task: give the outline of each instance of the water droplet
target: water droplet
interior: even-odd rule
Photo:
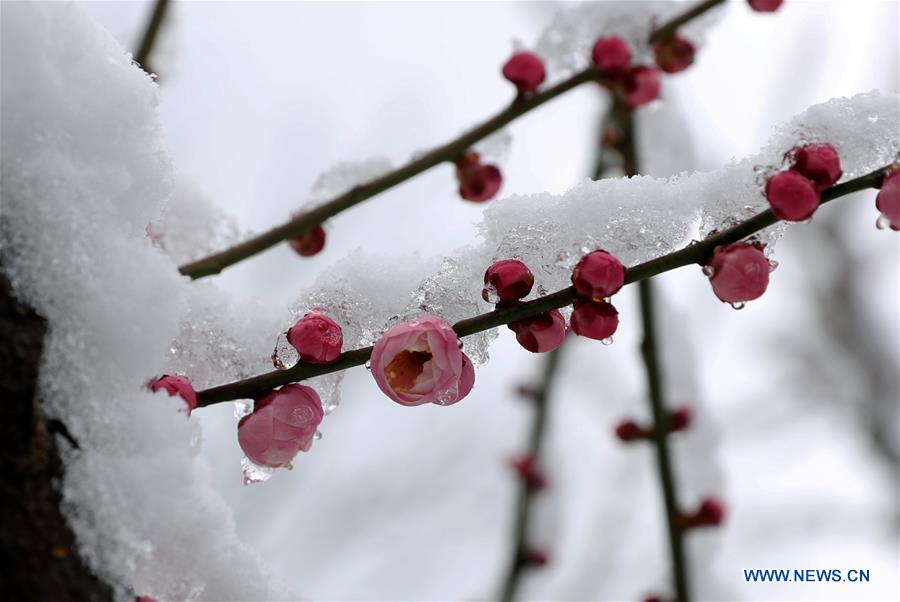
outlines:
[[[601,343],[606,346],[607,346],[611,345],[614,341],[612,336],[605,338],[601,340]]]
[[[234,415],[236,419],[240,419],[247,415],[253,412],[252,411],[251,403],[246,401],[234,401]]]
[[[545,296],[548,294],[548,290],[542,285],[538,285],[537,288],[537,292],[539,296]]]
[[[492,304],[496,304],[500,302],[500,297],[495,287],[491,283],[484,286],[482,293],[482,298],[487,302]]]
[[[371,371],[371,360],[367,360],[365,363],[365,366],[366,370]]]
[[[458,395],[458,391],[456,387],[453,387],[439,391],[435,395],[435,402],[439,405],[447,405],[452,403],[457,400]]]
[[[714,275],[715,271],[714,267],[710,265],[707,265],[702,268],[702,273],[708,277],[712,277]]]
[[[313,436],[314,441],[315,440],[319,440],[321,439],[323,435],[322,434],[319,430],[316,430]]]
[[[737,302],[735,303],[730,303],[731,307],[736,310],[741,310],[746,306],[745,302]]]
[[[245,457],[241,461],[243,480],[243,485],[250,485],[259,482],[263,482],[270,479],[275,469],[270,467],[262,466],[257,465]]]
[[[880,214],[876,221],[876,229],[883,230],[889,227],[891,221],[884,214]]]
[[[278,370],[283,370],[291,368],[299,362],[299,355],[296,350],[289,342],[287,336],[287,332],[283,332],[278,335],[272,355],[273,366]]]
[[[771,272],[775,270],[779,265],[779,262],[775,260],[768,260],[769,266],[769,271]]]

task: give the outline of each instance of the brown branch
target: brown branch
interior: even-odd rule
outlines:
[[[509,602],[514,599],[522,571],[527,567],[528,541],[527,533],[535,488],[526,478],[520,478],[513,532],[513,543],[509,565],[500,600],[504,602]],[[535,414],[530,429],[528,455],[534,460],[535,468],[539,465],[548,413],[547,402],[554,382],[563,346],[547,353],[540,388],[527,393],[534,403]]]
[[[270,248],[283,241],[301,234],[330,218],[444,162],[452,162],[474,144],[548,101],[584,83],[597,80],[598,76],[591,66],[564,80],[533,95],[518,98],[510,105],[495,116],[456,138],[365,184],[357,186],[327,202],[283,224],[227,249],[179,267],[180,273],[195,279],[217,274],[226,268]],[[704,2],[664,25],[661,29],[680,26],[713,7],[716,3]]]
[[[156,0],[153,10],[149,19],[137,52],[134,57],[134,61],[143,67],[145,71],[151,72],[151,68],[149,64],[149,58],[152,52],[168,7],[169,0]]]
[[[654,31],[648,40],[651,45],[673,35],[678,28],[716,6],[724,2],[724,0],[706,0],[696,5],[668,22]]]
[[[677,491],[668,448],[669,421],[661,375],[660,359],[657,350],[657,337],[654,304],[653,284],[651,278],[639,281],[640,316],[643,327],[643,339],[640,347],[646,374],[648,399],[653,419],[652,441],[655,450],[657,469],[663,496],[676,602],[689,602],[687,558],[684,547],[683,533],[678,524],[679,510]],[[621,134],[619,146],[627,176],[633,176],[638,174],[638,160],[636,148],[636,130],[633,113],[629,108],[617,102],[612,111],[613,119],[618,122]]]
[[[221,402],[239,399],[251,399],[260,394],[279,386],[338,371],[363,364],[370,358],[372,346],[342,353],[335,363],[322,365],[300,363],[288,370],[274,371],[239,381],[203,390],[198,393],[198,406],[202,407]],[[629,284],[650,278],[664,272],[692,264],[703,264],[711,255],[716,246],[737,242],[780,221],[769,210],[765,210],[749,219],[704,240],[670,253],[626,269],[625,283]],[[571,304],[576,297],[574,287],[569,287],[531,301],[514,306],[501,308],[455,323],[453,327],[459,337],[467,336]],[[823,192],[821,196],[821,204],[864,189],[879,187],[884,174],[893,165],[888,165],[870,173],[837,185]]]

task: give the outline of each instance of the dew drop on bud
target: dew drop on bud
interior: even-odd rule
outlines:
[[[315,440],[319,440],[321,439],[323,435],[322,434],[319,430],[316,430],[313,436],[314,441]]]
[[[272,355],[273,366],[278,370],[283,370],[291,368],[299,362],[299,355],[295,349],[288,340],[287,332],[283,332],[278,335]]]
[[[875,225],[878,230],[882,230],[886,229],[890,225],[890,221],[885,215],[881,214],[877,219]]]
[[[488,284],[484,286],[482,293],[482,298],[487,302],[493,304],[499,303],[501,299],[497,290],[492,284]]]
[[[270,478],[274,472],[274,468],[256,465],[245,456],[241,461],[242,472],[243,476],[243,483],[245,486],[260,482],[264,482]]]
[[[244,401],[234,401],[234,415],[236,419],[240,419],[252,412],[251,403]]]
[[[702,268],[702,273],[708,277],[712,277],[713,276],[715,271],[714,267],[710,265],[707,265]]]
[[[611,345],[614,341],[613,342],[613,337],[607,337],[603,339],[602,338],[601,343],[606,346],[607,346]]]
[[[371,371],[371,360],[367,360],[365,363],[365,366],[366,370]]]
[[[733,309],[737,310],[741,310],[746,306],[745,302],[738,302],[736,303],[729,303]]]
[[[771,272],[775,270],[779,265],[779,262],[775,260],[768,260],[769,266],[769,271]]]

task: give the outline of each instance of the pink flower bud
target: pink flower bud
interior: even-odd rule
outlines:
[[[165,375],[148,381],[147,388],[154,393],[164,389],[171,396],[178,395],[184,400],[187,406],[189,415],[197,406],[197,395],[190,381],[184,376]]]
[[[574,309],[570,319],[570,327],[577,335],[601,341],[608,339],[616,332],[619,323],[618,312],[612,304],[605,302],[596,302],[588,300],[578,299],[574,302]]]
[[[635,422],[631,420],[623,420],[616,426],[615,431],[616,437],[623,442],[632,442],[647,439],[651,437],[651,433],[646,429],[640,426]]]
[[[529,489],[536,490],[544,489],[546,486],[546,479],[538,468],[535,457],[531,454],[526,454],[512,460],[510,464],[523,482]]]
[[[893,230],[900,230],[900,166],[886,174],[876,198],[876,207],[889,222],[890,226]]]
[[[633,109],[637,107],[651,102],[659,97],[661,86],[658,70],[654,67],[644,66],[634,66],[613,81],[612,88],[619,97],[628,107]]]
[[[654,44],[653,49],[656,63],[663,72],[670,73],[677,73],[682,71],[694,63],[695,51],[695,47],[691,42],[677,35],[674,35]]]
[[[524,263],[516,259],[499,260],[489,267],[484,276],[485,288],[482,292],[482,297],[488,302],[510,303],[529,295],[534,283],[534,276]]]
[[[549,562],[549,557],[546,552],[539,550],[528,550],[523,552],[520,560],[523,565],[533,567],[539,567],[546,566]]]
[[[820,202],[819,194],[810,180],[796,172],[788,170],[780,172],[771,177],[766,184],[765,195],[769,202],[773,213],[780,219],[791,221],[802,221],[811,217],[817,208]]]
[[[679,522],[682,529],[688,529],[707,526],[718,526],[723,522],[725,514],[725,508],[722,502],[716,498],[709,497],[704,499],[699,508],[693,515],[681,516]]]
[[[714,293],[721,301],[731,303],[740,303],[759,298],[766,290],[769,282],[770,264],[762,251],[754,245],[742,241],[728,246],[717,248],[709,265],[713,271],[710,280]]]
[[[811,144],[802,147],[795,152],[792,169],[810,180],[820,192],[834,185],[842,174],[839,156],[834,147],[829,144]]]
[[[784,0],[748,0],[748,3],[753,10],[760,12],[773,12],[779,8],[783,1]]]
[[[517,87],[519,94],[533,92],[545,80],[545,68],[542,59],[532,52],[522,51],[514,54],[504,65],[502,69],[503,76]]]
[[[288,341],[297,351],[302,362],[317,364],[325,364],[332,363],[337,360],[341,352],[343,341],[342,331],[339,325],[328,317],[318,313],[313,312],[306,315],[295,323],[289,330],[287,334]]]
[[[413,406],[429,403],[448,405],[458,402],[471,391],[475,379],[474,368],[468,357],[460,350],[458,337],[449,324],[440,318],[430,315],[391,327],[375,344],[371,356],[371,370],[378,386],[389,398],[402,405]]]
[[[574,268],[571,279],[579,296],[583,298],[599,301],[612,296],[621,289],[624,284],[625,268],[618,259],[606,251],[602,250],[596,250],[585,255]]]
[[[278,467],[289,463],[299,451],[309,451],[317,429],[325,414],[319,397],[312,388],[292,383],[272,392],[255,403],[253,412],[240,420],[238,427],[238,441],[241,448],[249,459],[257,465],[273,467]]]
[[[509,323],[508,328],[516,333],[516,338],[520,345],[532,353],[541,353],[551,351],[559,347],[562,343],[566,334],[566,327],[564,319],[558,310],[551,311],[535,316]]]
[[[669,415],[669,422],[668,426],[670,432],[685,430],[690,426],[692,419],[692,413],[689,407],[684,406],[673,410]]]
[[[468,151],[456,160],[457,170],[457,178],[459,182],[459,194],[465,200],[476,202],[484,202],[494,197],[502,186],[502,176],[500,171],[496,166],[488,164],[482,164],[478,154],[472,151]]]
[[[609,75],[624,70],[628,65],[630,61],[630,49],[628,43],[622,38],[618,36],[600,37],[595,43],[592,50],[592,55],[593,63],[597,71],[602,75]]]
[[[315,255],[321,251],[325,245],[326,233],[321,225],[316,225],[310,230],[294,237],[289,239],[288,241],[292,249],[300,255],[305,257]]]

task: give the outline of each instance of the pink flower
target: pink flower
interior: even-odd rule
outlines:
[[[503,76],[517,87],[519,94],[535,91],[545,78],[545,69],[544,64],[540,57],[532,52],[522,51],[514,54],[504,65],[502,69]]]
[[[625,268],[617,258],[604,250],[596,250],[585,255],[574,268],[571,279],[579,296],[596,301],[600,301],[611,296],[620,290],[624,284]]]
[[[343,341],[342,331],[339,325],[328,317],[318,313],[313,312],[306,315],[295,323],[289,330],[287,334],[288,341],[297,351],[302,361],[307,363],[322,364],[332,363],[337,360],[341,352]]]
[[[595,43],[592,49],[592,57],[593,63],[597,71],[602,75],[609,75],[622,70],[626,68],[630,61],[630,51],[628,43],[622,38],[618,36],[600,37]]]
[[[644,66],[636,66],[631,68],[612,82],[612,88],[615,92],[628,107],[633,109],[637,107],[651,102],[659,97],[661,86],[658,70],[654,67]]]
[[[839,156],[833,146],[829,144],[811,144],[802,147],[795,152],[792,169],[810,180],[820,192],[834,185],[842,174]]]
[[[516,333],[516,338],[520,345],[532,353],[541,353],[553,350],[561,346],[566,334],[566,327],[564,319],[558,310],[551,311],[535,316],[509,323],[508,328]]]
[[[496,166],[488,164],[481,164],[479,155],[472,151],[468,151],[457,159],[457,178],[459,182],[459,194],[465,200],[476,202],[484,202],[494,197],[502,186],[502,176],[500,171]]]
[[[890,223],[890,227],[894,230],[900,230],[900,167],[899,167],[886,174],[876,198],[876,207]]]
[[[166,375],[150,380],[146,385],[149,390],[153,392],[164,390],[171,396],[179,395],[187,405],[189,415],[197,406],[197,395],[190,381],[185,376]]]
[[[292,383],[274,391],[255,403],[253,412],[240,420],[238,427],[238,441],[242,450],[252,462],[260,466],[278,467],[289,463],[299,451],[309,451],[316,431],[324,416],[320,398],[312,388]]]
[[[762,251],[754,245],[742,241],[728,246],[717,248],[709,265],[712,270],[710,282],[717,297],[724,302],[733,303],[740,303],[758,298],[766,291],[769,282],[770,264]]]
[[[686,69],[694,62],[695,48],[691,42],[677,35],[674,35],[654,44],[653,49],[656,63],[662,71],[670,74],[680,72]]]
[[[389,398],[402,405],[413,406],[429,403],[448,405],[458,402],[471,391],[475,379],[474,368],[468,357],[460,350],[458,337],[449,324],[439,317],[426,316],[406,323],[395,325],[382,335],[374,346],[371,357],[371,370],[378,386]]]
[[[810,218],[818,207],[820,202],[819,194],[811,181],[802,175],[794,171],[783,171],[776,174],[768,180],[765,189],[765,195],[769,202],[773,213],[780,219],[791,221],[802,221]]]
[[[482,297],[489,302],[510,303],[529,295],[534,283],[534,276],[524,263],[516,259],[498,260],[486,270],[484,277],[485,288],[482,293]]]
[[[748,0],[748,3],[753,10],[760,12],[773,12],[779,8],[783,1],[784,0]]]
[[[570,326],[576,335],[603,341],[613,336],[617,329],[619,323],[618,312],[612,304],[605,302],[597,302],[589,300],[577,299],[574,303],[574,309],[570,319]]]

